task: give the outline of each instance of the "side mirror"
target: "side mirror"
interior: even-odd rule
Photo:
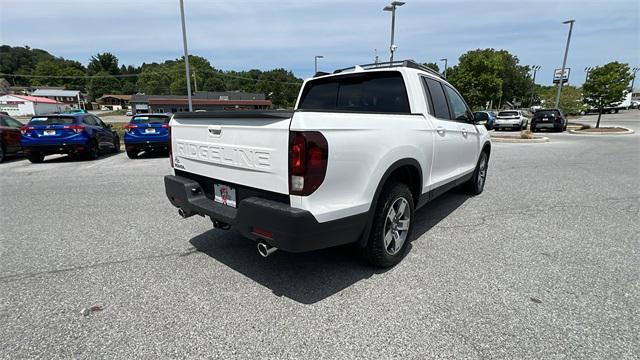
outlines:
[[[486,117],[481,115],[483,114],[480,114],[476,113],[475,115],[474,113],[473,123],[476,125],[486,125],[487,123]]]
[[[107,128],[112,128],[112,124],[108,123],[105,124]]]

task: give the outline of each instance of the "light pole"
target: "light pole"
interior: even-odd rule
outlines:
[[[588,80],[590,71],[594,68],[592,67],[585,67],[585,69],[584,69],[586,74],[585,77],[585,83]]]
[[[555,104],[555,108],[559,108],[560,97],[564,81],[564,76],[569,47],[572,31],[573,25],[576,21],[572,19],[573,20],[568,20],[563,22],[563,24],[569,24],[570,26],[568,35],[566,45],[563,62],[561,75],[557,92]]]
[[[401,1],[394,1],[389,5],[386,6],[382,9],[385,11],[391,11],[392,13],[391,33],[390,50],[390,61],[392,64],[394,56],[394,53],[396,49],[396,45],[394,43],[395,21],[395,16],[396,8],[405,4],[405,2]]]
[[[535,89],[535,83],[536,75],[537,71],[541,69],[541,66],[535,65],[530,68],[533,70],[532,85],[531,92],[531,96],[530,105],[532,106],[534,101]]]
[[[633,74],[631,86],[631,90],[632,96],[633,97],[634,84],[635,82],[636,74],[640,69],[639,67],[634,67],[632,70]]]
[[[318,72],[318,60],[319,58],[323,58],[323,56],[321,55],[316,55],[314,58],[315,72],[314,74]]]
[[[442,58],[444,59],[440,59],[440,61],[444,61],[444,73],[443,73],[445,80],[447,77],[448,61],[448,59],[446,58]]]
[[[180,7],[182,27],[183,43],[184,50],[185,68],[187,84],[187,91],[189,112],[193,111],[191,91],[191,83],[190,76],[189,63],[186,32],[185,21],[183,0],[179,0]]]

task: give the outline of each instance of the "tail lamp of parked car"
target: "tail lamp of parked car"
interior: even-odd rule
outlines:
[[[289,190],[291,195],[307,196],[313,193],[323,182],[326,174],[328,154],[328,144],[326,139],[321,133],[312,131],[306,132],[290,132],[289,141]]]
[[[83,125],[67,125],[62,128],[64,129],[71,130],[75,133],[78,134],[85,130],[85,126]]]
[[[134,129],[138,128],[138,125],[132,124],[128,124],[124,126],[124,130],[128,133],[132,133]]]
[[[34,127],[30,126],[22,126],[20,129],[22,135],[26,135],[30,133],[31,131],[35,129]]]
[[[172,146],[171,135],[171,128],[168,123],[162,126],[164,127],[166,125],[168,132],[168,139],[169,137],[168,144],[168,149],[169,155],[170,165],[173,169],[174,165],[173,158]]]

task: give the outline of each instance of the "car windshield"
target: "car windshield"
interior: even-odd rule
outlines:
[[[76,121],[75,117],[67,116],[35,116],[29,121],[28,125],[65,125],[74,124]]]
[[[167,116],[137,116],[133,118],[132,117],[131,123],[136,124],[148,124],[146,123],[155,124],[165,124],[169,123],[170,118]]]
[[[504,117],[511,116],[517,116],[518,114],[518,112],[516,111],[502,111],[498,113],[498,116]]]
[[[538,117],[547,116],[560,116],[558,111],[556,110],[541,110],[539,111],[538,111],[534,114]]]

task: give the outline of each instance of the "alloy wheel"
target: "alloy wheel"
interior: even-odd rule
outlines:
[[[395,255],[401,250],[407,238],[410,225],[410,210],[408,201],[403,197],[398,197],[389,208],[385,221],[384,232],[384,244],[386,252],[390,255]]]

